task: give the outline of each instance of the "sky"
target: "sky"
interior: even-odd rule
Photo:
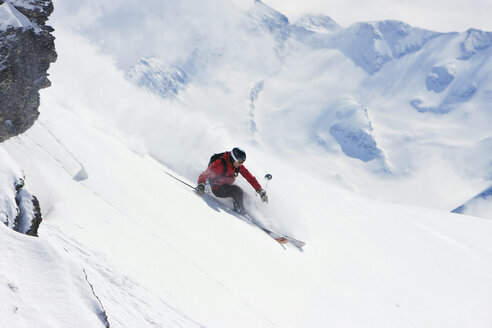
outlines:
[[[492,31],[492,22],[489,15],[492,11],[492,2],[485,0],[472,0],[468,1],[452,0],[400,0],[396,1],[378,0],[369,1],[359,0],[302,0],[264,0],[263,2],[283,13],[292,21],[305,13],[322,13],[329,16],[342,26],[346,27],[357,22],[387,19],[401,20],[413,26],[429,29],[440,32],[464,31],[470,28]],[[232,0],[238,2],[244,0]]]

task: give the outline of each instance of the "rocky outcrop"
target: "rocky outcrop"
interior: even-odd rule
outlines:
[[[331,106],[318,117],[313,127],[316,139],[321,146],[329,147],[333,138],[336,141],[345,155],[366,162],[376,159],[380,159],[384,161],[384,153],[378,146],[374,135],[372,124],[369,118],[367,109],[351,98],[341,98],[338,102]]]
[[[9,228],[21,233],[33,236],[37,236],[39,227],[42,220],[41,210],[37,198],[29,192],[25,185],[25,178],[23,173],[18,165],[8,154],[4,149],[0,148],[0,224],[2,223]]]
[[[17,214],[14,221],[13,230],[32,236],[38,236],[38,230],[42,220],[42,215],[38,199],[24,188],[24,178],[18,180],[15,186],[16,193],[15,198],[15,202],[17,206]]]
[[[11,137],[22,133],[31,127],[39,116],[38,108],[40,103],[39,90],[50,86],[47,71],[51,63],[57,59],[54,42],[53,29],[45,23],[53,10],[52,0],[0,0],[0,143]]]

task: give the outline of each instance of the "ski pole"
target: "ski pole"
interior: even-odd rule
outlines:
[[[162,171],[165,173],[175,179],[189,187],[195,190],[195,187],[185,182],[169,173],[165,171]]]
[[[271,174],[267,174],[266,173],[265,178],[267,181],[265,187],[265,193],[267,190],[268,184],[271,179],[272,181],[272,176]]]

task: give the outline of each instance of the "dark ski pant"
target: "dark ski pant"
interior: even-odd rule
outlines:
[[[212,191],[214,195],[220,198],[227,198],[232,197],[233,199],[234,211],[235,211],[240,213],[244,211],[243,196],[243,192],[241,188],[239,186],[235,185],[225,184],[213,190]]]

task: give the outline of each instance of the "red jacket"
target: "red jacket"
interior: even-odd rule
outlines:
[[[230,152],[226,152],[222,158],[224,159],[227,166],[224,175],[224,167],[223,162],[220,158],[214,162],[200,175],[198,179],[198,183],[204,183],[208,180],[213,190],[215,190],[221,186],[221,185],[234,183],[236,176],[240,174],[251,184],[255,191],[259,191],[262,187],[254,176],[248,171],[244,165],[239,166],[239,168],[235,169],[232,163],[232,160]]]

